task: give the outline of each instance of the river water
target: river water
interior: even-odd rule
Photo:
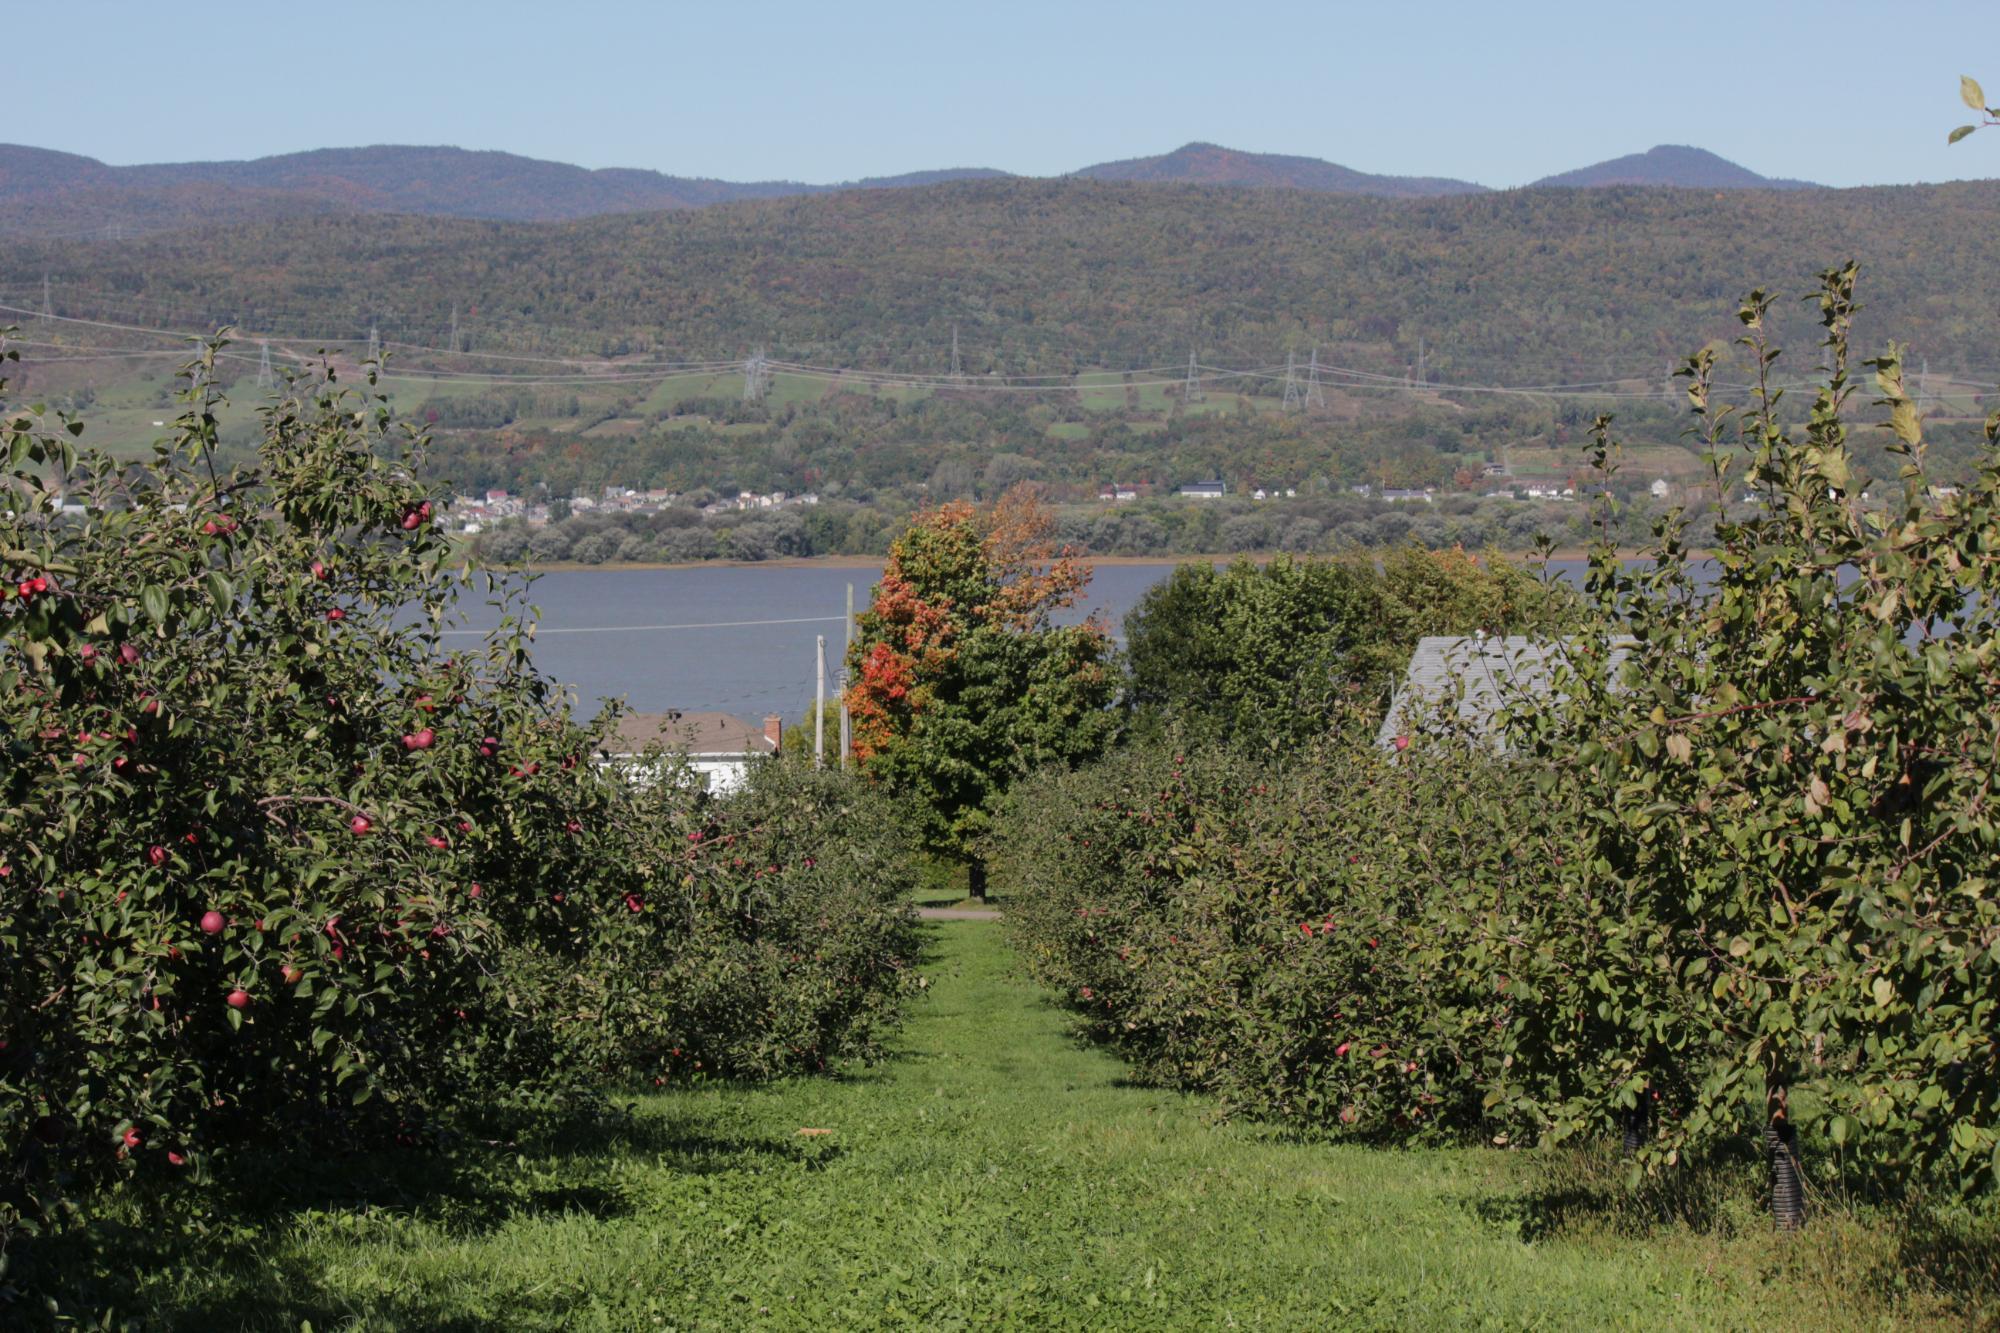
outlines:
[[[815,636],[826,635],[829,696],[840,666],[847,587],[853,585],[856,609],[864,608],[880,568],[750,566],[572,570],[544,573],[533,585],[531,600],[541,611],[533,655],[539,670],[574,689],[587,713],[603,698],[623,697],[634,711],[724,711],[756,723],[769,712],[793,721],[808,713],[814,692]],[[1173,562],[1097,566],[1083,602],[1063,619],[1078,619],[1094,610],[1104,615],[1114,633],[1148,588],[1172,571]],[[467,608],[463,624],[476,628],[493,624],[492,614],[477,606]]]
[[[538,669],[574,690],[586,714],[596,712],[600,700],[622,697],[633,711],[719,711],[732,713],[754,724],[773,712],[792,722],[808,715],[814,691],[815,637],[827,638],[827,690],[832,697],[841,661],[846,590],[852,584],[857,610],[865,607],[881,567],[745,565],[638,569],[581,569],[544,573],[533,584],[531,600],[540,611],[533,656]],[[1122,618],[1177,562],[1098,564],[1081,603],[1059,618],[1067,622],[1101,614],[1114,636],[1122,637]],[[490,609],[468,605],[461,623],[475,630],[495,622]],[[1580,580],[1584,562],[1562,559],[1551,564],[1561,578]]]

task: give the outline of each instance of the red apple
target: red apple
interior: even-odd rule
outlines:
[[[355,815],[349,822],[349,828],[354,835],[361,836],[368,834],[372,828],[372,822],[366,815]]]
[[[410,510],[402,519],[401,525],[404,531],[413,531],[422,524],[422,516],[417,510]]]
[[[326,619],[330,622],[338,622],[344,619],[344,611],[340,608],[336,607],[331,609],[326,612]]]
[[[166,862],[168,854],[166,848],[159,845],[154,845],[148,848],[146,855],[151,865],[158,867]]]
[[[328,576],[328,570],[325,564],[319,561],[313,561],[309,569],[315,581],[325,581]]]
[[[475,882],[468,887],[468,898],[477,899],[481,897],[483,892],[482,886],[479,883]]]
[[[411,738],[414,742],[414,748],[421,749],[429,749],[435,742],[435,732],[430,728],[423,728],[416,732]]]
[[[126,1130],[123,1136],[123,1142],[127,1148],[137,1148],[143,1144],[143,1135],[139,1128],[135,1126]]]
[[[250,1006],[251,998],[247,992],[239,988],[231,991],[226,998],[226,1002],[231,1008],[241,1011],[246,1009]]]
[[[1410,742],[1408,735],[1399,735],[1394,738],[1393,744],[1396,750],[1400,752],[1408,749]]]
[[[288,965],[281,973],[282,978],[287,985],[295,985],[304,975],[301,969],[295,965]]]
[[[210,935],[215,935],[221,933],[225,927],[226,921],[222,913],[211,909],[200,918],[200,927],[203,932]]]

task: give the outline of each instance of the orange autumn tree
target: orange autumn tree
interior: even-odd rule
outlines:
[[[1070,766],[1101,753],[1115,728],[1108,636],[1095,618],[1078,625],[1055,625],[1053,613],[1072,605],[1090,577],[1090,569],[1052,541],[1053,519],[1030,487],[1022,485],[984,510],[958,501],[920,514],[894,543],[871,605],[860,617],[848,660],[853,752],[865,776],[899,798],[933,851],[967,865],[972,893],[984,897],[983,838],[993,810],[1015,777],[1050,764]]]

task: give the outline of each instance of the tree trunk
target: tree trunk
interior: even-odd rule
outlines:
[[[1804,1219],[1803,1183],[1796,1149],[1794,1128],[1789,1119],[1787,1090],[1783,1084],[1775,1084],[1768,1098],[1769,1120],[1764,1135],[1769,1158],[1772,1191],[1771,1210],[1774,1223],[1779,1230],[1788,1231],[1800,1229]]]
[[[987,902],[987,868],[983,859],[976,859],[968,862],[968,886],[969,896],[976,901],[982,903]]]

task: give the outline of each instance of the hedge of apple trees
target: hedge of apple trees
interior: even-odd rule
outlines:
[[[1687,552],[1681,515],[1662,524],[1653,566],[1625,566],[1606,548],[1591,559],[1592,625],[1572,643],[1601,657],[1614,642],[1630,644],[1631,664],[1618,680],[1579,662],[1559,673],[1554,700],[1517,706],[1515,735],[1541,804],[1578,832],[1583,852],[1564,867],[1558,892],[1523,905],[1516,933],[1496,946],[1522,984],[1497,1100],[1536,1115],[1556,1136],[1636,1120],[1643,1159],[1663,1166],[1753,1129],[1769,1143],[1779,1221],[1795,1225],[1802,1213],[1796,1148],[1802,1135],[1890,1182],[1937,1177],[1969,1190],[1990,1185],[2000,1161],[2000,829],[1993,788],[2000,766],[2000,413],[1990,420],[1975,478],[1961,489],[1934,486],[1924,467],[1922,421],[1895,348],[1866,364],[1898,478],[1862,477],[1852,450],[1850,351],[1856,270],[1826,272],[1819,295],[1828,377],[1808,405],[1788,401],[1764,327],[1771,298],[1756,292],[1740,311],[1757,386],[1747,409],[1721,402],[1712,353],[1693,358],[1682,371],[1719,489],[1746,482],[1769,500],[1750,521],[1722,524],[1704,561]],[[1606,422],[1598,424],[1599,466],[1616,466]]]
[[[894,849],[839,814],[839,792],[770,790],[736,808],[699,802],[678,783],[640,793],[590,762],[597,734],[529,664],[519,591],[488,587],[504,615],[492,636],[443,638],[455,599],[478,587],[438,531],[416,469],[424,441],[325,370],[266,407],[258,461],[218,471],[215,344],[190,367],[186,410],[150,459],[125,463],[78,449],[81,425],[0,399],[8,488],[0,524],[0,1161],[0,1229],[33,1224],[62,1183],[141,1174],[194,1178],[231,1142],[300,1134],[325,1147],[402,1136],[451,1105],[635,1074],[670,1077],[674,1050],[738,1074],[813,1067],[865,1049],[905,985],[910,922],[894,904]]]
[[[1747,411],[1721,404],[1710,352],[1683,368],[1720,494],[1746,482],[1767,499],[1750,521],[1721,523],[1709,552],[1687,550],[1684,513],[1663,522],[1650,562],[1624,562],[1608,544],[1593,553],[1582,619],[1559,636],[1554,680],[1509,699],[1505,755],[1420,733],[1402,754],[1361,746],[1379,712],[1328,718],[1329,740],[1291,753],[1128,751],[1085,773],[1023,788],[1001,834],[1002,883],[1030,965],[1152,1075],[1334,1133],[1408,1135],[1444,1126],[1515,1141],[1622,1135],[1637,1169],[1664,1172],[1749,1140],[1769,1147],[1771,1203],[1781,1225],[1797,1224],[1815,1171],[1899,1189],[1919,1181],[1978,1191],[2000,1168],[2000,818],[1994,785],[2000,769],[2000,414],[1971,485],[1937,488],[1923,469],[1922,424],[1895,350],[1871,362],[1874,401],[1902,475],[1880,482],[1857,474],[1848,345],[1856,272],[1828,272],[1819,295],[1829,376],[1808,405],[1784,396],[1759,293],[1741,311],[1757,390]],[[1599,423],[1596,463],[1615,471],[1607,423]]]
[[[1117,1046],[1150,1079],[1209,1092],[1241,1112],[1371,1139],[1462,1132],[1482,1120],[1488,1068],[1510,1010],[1507,979],[1467,950],[1490,914],[1547,888],[1552,857],[1540,830],[1511,823],[1488,755],[1462,745],[1412,752],[1407,762],[1389,763],[1371,749],[1372,713],[1349,704],[1328,734],[1276,759],[1265,749],[1161,745],[1131,750],[1073,775],[1045,778],[1020,789],[1001,828],[996,859],[1011,925],[1030,971],[1061,991],[1092,1032]]]

